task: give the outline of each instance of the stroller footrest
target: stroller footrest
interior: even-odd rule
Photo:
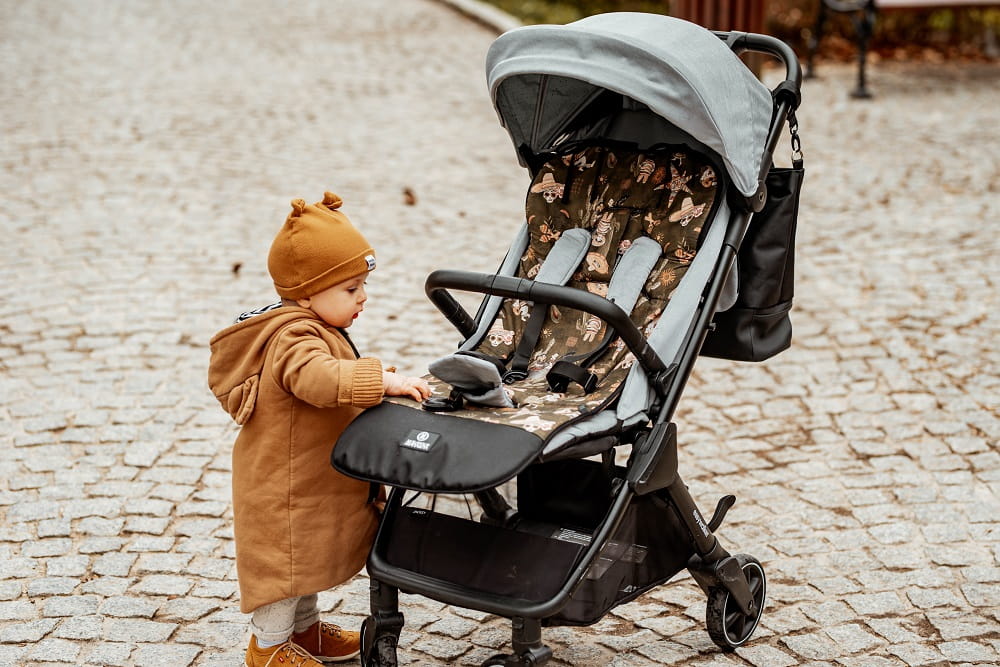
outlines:
[[[332,465],[342,473],[361,480],[409,489],[437,493],[468,493],[494,488],[515,476],[537,458],[543,447],[543,439],[521,428],[455,416],[456,413],[436,413],[400,404],[385,402],[359,415],[342,434],[333,450]]]

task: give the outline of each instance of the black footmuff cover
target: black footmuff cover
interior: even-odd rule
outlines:
[[[543,439],[520,428],[430,412],[386,402],[361,414],[343,433],[335,446],[331,459],[335,469],[354,478],[415,490],[445,493],[466,493],[492,488],[512,478],[537,458],[543,447]]]

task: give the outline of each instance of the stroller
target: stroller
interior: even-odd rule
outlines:
[[[400,590],[512,620],[512,653],[490,657],[482,665],[544,665],[553,654],[542,642],[542,626],[587,625],[686,569],[707,595],[707,630],[715,643],[728,652],[747,642],[761,618],[766,592],[764,568],[753,556],[728,553],[714,535],[736,498],[726,495],[706,520],[678,474],[677,430],[671,416],[716,315],[736,301],[735,259],[753,218],[768,198],[765,185],[778,137],[799,103],[800,71],[796,56],[783,42],[759,34],[711,32],[685,21],[657,15],[613,12],[562,26],[531,26],[513,30],[497,38],[487,56],[488,83],[496,109],[532,179],[526,198],[526,220],[496,275],[437,270],[426,279],[427,295],[464,337],[457,351],[430,364],[433,396],[421,404],[406,398],[392,398],[359,416],[339,439],[331,459],[336,470],[391,489],[367,566],[371,581],[371,613],[362,626],[362,665],[393,667],[403,619],[397,604]],[[787,78],[772,91],[758,81],[736,55],[749,50],[769,54],[784,62]],[[476,316],[470,316],[448,290],[484,294]],[[468,516],[438,508],[437,498],[465,498]],[[417,496],[433,499],[428,507],[414,505]]]

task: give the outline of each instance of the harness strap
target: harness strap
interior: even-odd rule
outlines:
[[[581,228],[574,228],[565,231],[556,241],[546,257],[536,277],[534,282],[562,285],[567,283],[585,256],[591,244],[591,233]],[[533,308],[510,363],[510,368],[503,377],[504,382],[509,384],[526,378],[530,359],[540,336],[549,308],[546,303]]]
[[[662,247],[653,239],[644,236],[635,240],[622,257],[615,269],[609,284],[607,298],[626,312],[631,313],[651,272],[661,257]],[[597,387],[599,380],[596,375],[585,370],[601,357],[618,335],[613,329],[609,329],[595,349],[589,352],[569,355],[554,364],[546,376],[550,388],[555,391],[565,392],[571,382],[577,382],[588,394]]]
[[[477,404],[499,407],[514,407],[501,385],[507,381],[508,372],[504,360],[478,351],[463,349],[436,360],[428,366],[431,374],[454,387],[457,397],[446,399],[429,399],[425,403],[425,408],[435,410],[458,410],[461,398]],[[591,243],[590,232],[579,228],[573,228],[564,232],[554,244],[544,261],[535,280],[539,282],[566,284],[585,255]],[[524,369],[537,341],[548,310],[547,306],[534,309],[518,347],[525,346],[524,359]],[[525,339],[530,340],[530,347],[525,343]]]

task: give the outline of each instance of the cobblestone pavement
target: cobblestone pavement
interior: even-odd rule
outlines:
[[[487,100],[481,63],[494,33],[435,2],[102,2],[0,2],[2,264],[0,268],[0,664],[240,665],[246,619],[237,609],[229,492],[232,426],[205,388],[208,338],[240,311],[272,299],[263,257],[291,198],[336,190],[381,254],[368,311],[355,332],[363,348],[416,373],[458,339],[422,295],[422,278],[433,268],[493,269],[518,225],[526,180]],[[872,68],[873,102],[849,101],[851,66],[828,66],[806,86],[801,121],[808,173],[800,226],[794,349],[755,366],[702,359],[680,405],[681,470],[705,511],[725,492],[741,498],[719,534],[731,550],[755,554],[768,569],[770,599],[755,642],[731,655],[716,651],[703,627],[704,596],[686,576],[615,610],[592,628],[547,630],[557,665],[992,665],[1000,662],[1000,304],[997,297],[1000,72],[996,65],[880,64]],[[509,641],[505,620],[405,595],[401,662],[421,665],[476,664]],[[355,627],[367,611],[366,579],[361,577],[320,599],[332,617]]]

